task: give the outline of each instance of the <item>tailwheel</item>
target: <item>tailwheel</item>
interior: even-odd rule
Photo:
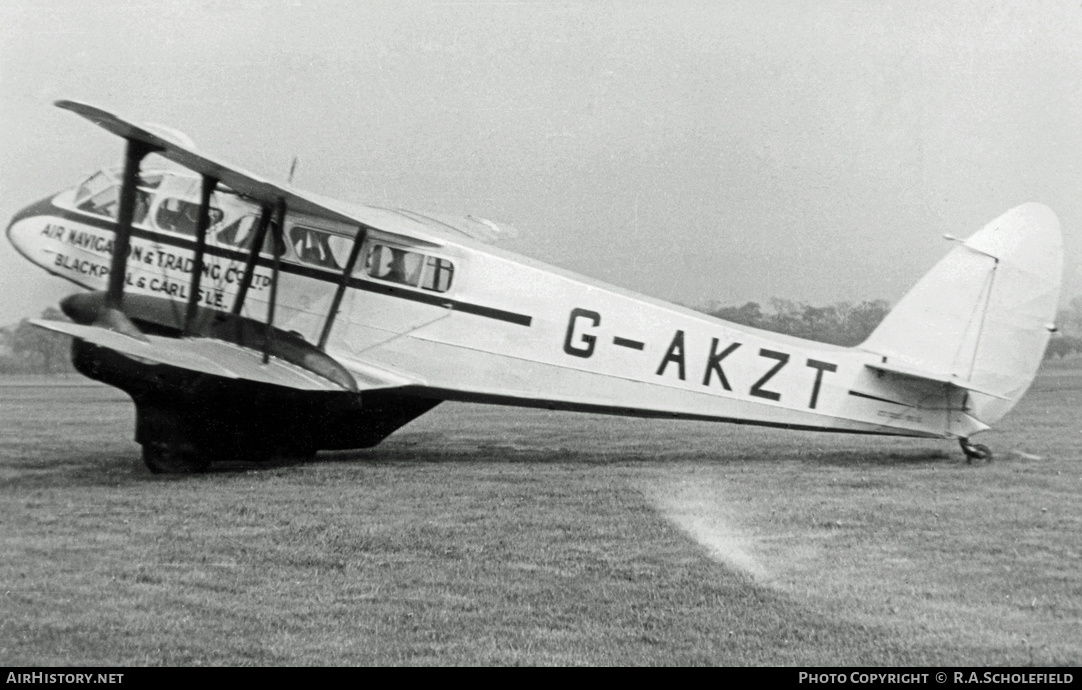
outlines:
[[[190,445],[169,443],[158,441],[144,443],[142,447],[142,460],[151,473],[160,474],[199,473],[205,472],[210,464],[210,455]]]
[[[963,452],[966,456],[968,464],[973,464],[974,461],[983,461],[987,463],[991,462],[993,458],[993,454],[988,446],[981,444],[971,444],[967,438],[960,438],[960,444]]]

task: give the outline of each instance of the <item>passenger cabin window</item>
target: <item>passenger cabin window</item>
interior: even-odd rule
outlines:
[[[159,188],[165,177],[165,175],[161,173],[150,173],[148,174],[140,174],[139,178],[138,187],[152,190]]]
[[[454,270],[453,264],[449,261],[435,257],[427,257],[421,283],[423,289],[439,292],[446,292],[450,287],[452,281]]]
[[[216,238],[219,243],[247,249],[251,244],[258,226],[258,216],[247,214],[236,219],[217,233]]]
[[[246,214],[237,218],[217,232],[215,239],[218,244],[233,247],[244,250],[250,250],[259,226],[259,215]],[[272,219],[268,225],[261,250],[261,253],[271,255],[273,238],[276,234],[276,224]],[[284,245],[279,245],[278,255],[282,256],[284,252]]]
[[[349,257],[353,239],[302,226],[293,226],[289,232],[289,241],[298,259],[303,262],[324,268],[341,271]]]
[[[197,230],[199,204],[175,198],[167,198],[159,206],[155,218],[155,222],[161,229],[187,235],[195,235]],[[212,204],[209,210],[209,226],[212,227],[221,222],[224,213],[217,207]]]
[[[454,270],[453,264],[448,260],[382,244],[373,244],[366,255],[363,270],[369,276],[385,281],[392,282],[437,292],[446,292],[451,287]]]

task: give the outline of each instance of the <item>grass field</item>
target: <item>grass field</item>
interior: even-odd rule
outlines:
[[[1078,665],[1082,656],[1082,369],[1061,368],[1043,373],[1023,402],[997,429],[980,437],[998,453],[991,466],[967,466],[956,443],[793,432],[701,423],[650,421],[446,403],[368,452],[321,454],[315,463],[256,468],[236,464],[201,475],[162,478],[143,470],[132,437],[134,409],[124,394],[79,380],[8,379],[0,384],[0,663],[133,665],[412,664]]]

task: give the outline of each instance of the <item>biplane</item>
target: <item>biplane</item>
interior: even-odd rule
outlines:
[[[717,421],[792,429],[957,439],[969,460],[990,458],[990,450],[970,439],[1002,418],[1020,399],[1034,378],[1054,325],[1062,267],[1060,224],[1048,208],[1031,202],[1009,211],[954,247],[906,294],[866,341],[854,348],[839,347],[740,326],[595,281],[503,250],[496,243],[513,229],[485,219],[341,203],[259,177],[202,152],[180,133],[139,124],[86,104],[63,100],[57,104],[127,141],[123,167],[99,172],[16,213],[7,230],[9,241],[32,263],[85,289],[60,304],[71,322],[35,321],[35,325],[73,337],[73,364],[85,375],[124,390],[137,405],[135,437],[152,472],[196,471],[224,458],[310,457],[320,450],[370,447],[443,401],[463,401],[648,417]]]

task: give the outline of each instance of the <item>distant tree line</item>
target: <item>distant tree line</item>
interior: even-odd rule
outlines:
[[[71,337],[39,328],[30,324],[28,319],[23,319],[17,324],[0,329],[0,374],[26,374],[67,373],[75,371],[71,363]],[[50,320],[69,320],[56,308],[47,308],[40,318]]]
[[[882,299],[857,303],[841,302],[824,306],[815,306],[788,300],[775,298],[770,300],[770,307],[765,310],[758,302],[750,302],[738,307],[714,304],[699,310],[712,316],[735,323],[821,342],[844,346],[857,345],[865,340],[890,310],[890,304]]]
[[[1071,299],[1068,307],[1058,312],[1056,322],[1058,329],[1050,341],[1045,355],[1046,359],[1074,356],[1082,356],[1082,295]]]
[[[765,330],[842,346],[854,346],[863,342],[890,311],[891,305],[882,299],[857,303],[841,302],[824,306],[815,306],[783,299],[772,299],[766,311],[758,302],[749,302],[741,306],[725,306],[715,303],[698,310],[720,319]],[[1045,355],[1046,359],[1074,356],[1082,356],[1082,296],[1073,299],[1067,308],[1058,312],[1056,323],[1058,329],[1051,339]]]
[[[699,310],[712,316],[735,323],[821,342],[844,346],[858,345],[866,339],[890,310],[890,304],[882,299],[856,303],[842,302],[821,306],[774,298],[765,310],[758,302],[749,302],[741,306],[729,306],[713,303]],[[68,373],[74,371],[70,359],[71,337],[32,326],[26,318],[17,324],[0,329],[0,374],[25,374]],[[1082,296],[1073,299],[1068,307],[1057,314],[1058,332],[1051,338],[1045,358],[1082,356]],[[49,320],[68,320],[58,309],[48,307],[40,317]]]

